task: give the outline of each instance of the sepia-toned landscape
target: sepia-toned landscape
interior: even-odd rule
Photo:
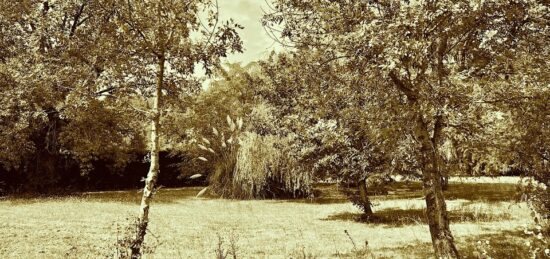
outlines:
[[[135,0],[0,0],[0,258],[445,258],[550,258],[550,35],[550,1],[540,0],[507,1],[495,0]]]

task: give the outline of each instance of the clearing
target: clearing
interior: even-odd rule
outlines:
[[[216,258],[216,251],[221,243],[221,250],[229,251],[233,243],[238,258],[342,258],[364,257],[365,253],[374,258],[425,258],[431,256],[432,251],[429,232],[423,216],[424,203],[419,183],[392,183],[389,196],[372,196],[378,217],[370,222],[362,222],[361,213],[338,192],[334,185],[318,185],[321,196],[313,200],[258,200],[242,201],[193,197],[201,188],[161,189],[157,195],[152,208],[150,230],[146,240],[154,251],[146,258]],[[112,256],[115,250],[114,244],[124,236],[124,229],[130,222],[129,218],[137,214],[140,195],[138,191],[88,193],[69,197],[29,198],[7,198],[0,201],[0,234],[2,241],[0,248],[0,258],[94,258]],[[496,258],[520,258],[528,256],[528,249],[524,244],[527,237],[523,232],[525,226],[532,226],[533,222],[526,204],[517,201],[516,184],[498,180],[492,181],[451,181],[446,197],[452,223],[451,227],[460,250],[463,256],[472,257],[480,247],[478,240]]]

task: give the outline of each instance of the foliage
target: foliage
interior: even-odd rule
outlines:
[[[99,154],[103,145],[92,137],[97,133],[97,127],[87,127],[91,121],[84,122],[82,118],[89,118],[104,112],[112,112],[124,118],[102,117],[104,125],[118,125],[123,121],[128,122],[133,114],[120,112],[119,108],[97,102],[96,91],[99,87],[99,77],[116,47],[106,40],[105,34],[114,27],[106,22],[112,17],[112,12],[107,9],[107,1],[80,2],[76,1],[53,2],[45,1],[1,1],[2,13],[0,20],[2,24],[2,57],[0,58],[1,74],[9,77],[2,76],[2,93],[2,103],[6,109],[2,109],[2,138],[3,147],[0,162],[3,166],[10,168],[11,173],[26,175],[32,180],[44,172],[46,178],[59,178],[63,170],[59,167],[50,172],[47,164],[71,164],[76,157],[82,164],[82,168],[89,168],[91,162],[102,157],[112,156],[115,164],[129,163],[128,148],[112,148],[104,154]],[[115,136],[129,134],[131,142],[138,148],[140,130],[129,127],[127,122],[124,126],[109,128]],[[109,145],[127,147],[127,141],[119,137],[110,139]],[[72,134],[74,129],[88,138],[77,139]],[[31,160],[42,161],[36,166],[29,166]],[[103,137],[112,136],[102,128]],[[80,141],[77,148],[74,140]],[[12,149],[19,146],[18,151]],[[43,166],[42,159],[46,160]]]
[[[76,157],[77,161],[84,173],[91,169],[93,161],[100,160],[105,162],[110,161],[116,168],[123,168],[128,162],[135,160],[134,155],[142,153],[145,148],[143,139],[144,135],[140,130],[141,124],[119,110],[106,107],[105,101],[92,100],[88,103],[84,104],[80,107],[68,110],[64,114],[71,117],[71,119],[60,133],[60,144],[65,149],[60,152]],[[81,109],[93,111],[85,113],[79,112]]]
[[[520,41],[530,36],[537,44],[529,51],[540,50],[539,42],[545,37],[539,25],[548,17],[543,15],[546,5],[537,1],[514,4],[485,2],[481,4],[473,3],[450,3],[423,1],[412,3],[399,1],[367,2],[334,1],[328,4],[321,1],[286,1],[282,0],[273,5],[273,12],[265,17],[264,23],[275,32],[282,28],[282,41],[301,49],[319,48],[323,51],[319,59],[322,65],[329,62],[345,64],[360,74],[356,76],[367,82],[371,77],[383,77],[391,84],[378,83],[365,85],[370,94],[378,100],[389,99],[377,91],[379,86],[385,92],[391,92],[393,87],[411,100],[409,89],[418,92],[422,103],[421,111],[432,131],[435,124],[433,118],[442,117],[444,124],[438,145],[450,145],[452,149],[467,153],[473,151],[480,155],[484,153],[486,158],[496,154],[494,142],[490,146],[492,150],[486,149],[486,141],[480,141],[479,132],[494,123],[494,111],[486,104],[496,101],[490,99],[495,89],[490,89],[489,85],[503,89],[513,84],[502,80],[530,73],[520,73],[528,55],[516,58],[523,64],[514,64],[514,71],[506,70],[506,62],[512,54],[523,51]],[[386,106],[385,111],[395,107],[394,112],[377,111],[392,116],[407,106],[395,106],[399,101]],[[448,155],[442,146],[440,156],[442,160]],[[413,115],[406,111],[400,113],[406,116]],[[336,15],[340,19],[325,19]],[[537,59],[535,68],[543,61]],[[484,163],[474,161],[475,165],[479,166]],[[498,134],[493,132],[482,137]],[[387,115],[384,120],[392,120]],[[482,161],[482,157],[473,160]],[[522,11],[527,16],[521,17]],[[297,19],[303,15],[304,19]]]
[[[533,227],[529,228],[525,226],[524,233],[527,237],[527,241],[525,242],[525,246],[529,248],[529,253],[530,258],[542,258],[550,256],[550,245],[548,242],[550,241],[548,225],[545,230],[541,225],[537,224]]]
[[[20,166],[22,160],[30,156],[35,150],[35,146],[32,140],[32,135],[36,127],[48,119],[45,113],[37,112],[33,112],[33,103],[27,102],[32,97],[25,92],[16,91],[14,79],[8,73],[3,64],[0,64],[0,103],[2,103],[2,108],[0,111],[0,138],[0,166],[7,168],[12,168]]]
[[[303,163],[321,179],[330,178],[353,182],[374,174],[409,174],[415,170],[414,165],[406,165],[412,162],[407,156],[407,145],[395,142],[395,138],[389,138],[389,134],[397,134],[401,129],[402,119],[397,117],[393,120],[381,121],[389,115],[379,108],[397,100],[398,96],[387,93],[389,98],[378,103],[371,103],[369,95],[359,89],[377,82],[356,80],[346,67],[334,63],[318,64],[321,58],[317,52],[309,51],[298,51],[297,53],[281,54],[262,63],[262,81],[258,88],[258,92],[268,103],[276,108],[276,117],[282,134],[294,134],[299,138],[301,147],[298,155]],[[396,141],[407,141],[406,135]]]
[[[213,1],[186,1],[182,2],[101,0],[97,1],[29,1],[0,1],[0,69],[1,100],[3,107],[0,113],[2,123],[0,165],[11,170],[10,174],[18,173],[33,179],[43,171],[50,172],[45,178],[57,179],[61,173],[61,167],[54,170],[29,167],[30,162],[44,157],[52,164],[77,164],[85,173],[92,170],[91,165],[98,161],[110,164],[116,171],[144,153],[144,122],[151,118],[150,108],[157,76],[154,66],[160,54],[168,67],[162,86],[163,100],[160,113],[185,109],[185,99],[196,92],[200,85],[199,81],[193,74],[199,65],[209,74],[212,68],[218,66],[221,58],[234,51],[241,51],[241,42],[236,32],[241,27],[231,21],[226,22],[220,21]]]

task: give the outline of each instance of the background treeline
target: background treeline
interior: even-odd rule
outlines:
[[[316,52],[309,51],[287,54],[273,54],[270,59],[245,66],[230,64],[218,70],[208,86],[183,100],[186,108],[167,112],[163,122],[166,146],[161,153],[159,185],[170,187],[208,184],[208,176],[215,177],[216,168],[228,163],[225,174],[233,173],[238,150],[223,149],[220,142],[216,148],[220,154],[201,149],[201,145],[208,146],[203,140],[218,143],[222,133],[226,141],[232,137],[258,139],[250,134],[271,139],[284,147],[286,163],[300,169],[292,175],[303,175],[311,183],[321,180],[343,181],[349,186],[355,186],[369,178],[370,186],[380,185],[397,174],[413,179],[420,176],[410,149],[414,141],[402,131],[408,118],[398,110],[382,110],[399,102],[399,94],[387,91],[382,94],[392,98],[378,99],[373,103],[368,94],[357,90],[365,83],[354,79],[346,67],[336,64],[319,64],[323,58]],[[108,97],[91,98],[84,108],[73,111],[45,106],[36,95],[6,100],[5,120],[12,116],[12,124],[4,124],[2,163],[0,178],[4,192],[40,192],[115,189],[140,187],[148,166],[148,152],[146,146],[147,124],[135,118],[140,114],[134,109],[124,110],[111,106],[113,101]],[[521,153],[539,151],[525,149],[533,146],[531,138],[544,138],[544,134],[533,134],[525,132],[544,130],[545,96],[540,96],[530,112],[514,117],[515,107],[521,99],[512,99],[512,103],[499,100],[477,107],[468,124],[450,130],[448,137],[467,139],[468,146],[455,147],[458,140],[448,140],[443,143],[442,158],[447,169],[443,172],[450,175],[518,175],[539,170],[529,170],[528,165],[544,165],[544,158],[535,164]],[[23,122],[17,121],[19,109],[27,102],[33,102],[35,117]],[[263,194],[226,194],[230,197],[269,197],[274,195]],[[240,128],[231,132],[229,120],[242,123]],[[262,158],[256,151],[257,159],[266,160],[273,153]],[[309,186],[301,196],[311,195]],[[189,179],[194,174],[202,174],[199,178]],[[517,142],[512,145],[510,137]]]

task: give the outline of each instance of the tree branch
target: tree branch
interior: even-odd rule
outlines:
[[[412,90],[412,86],[404,81],[402,80],[396,75],[394,70],[393,70],[389,72],[389,74],[390,78],[395,85],[396,85],[398,89],[402,91],[407,97],[409,99],[412,101],[416,101],[419,97],[417,93]]]

